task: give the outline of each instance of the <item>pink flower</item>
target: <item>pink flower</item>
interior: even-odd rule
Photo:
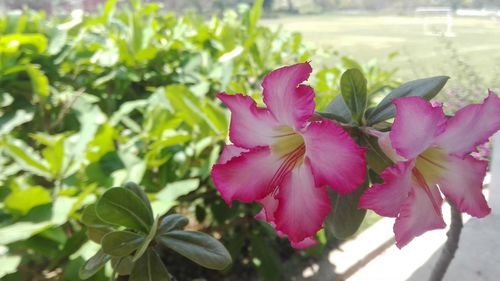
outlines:
[[[396,112],[395,121],[390,133],[378,133],[380,147],[396,164],[382,172],[383,184],[376,184],[365,192],[361,198],[360,207],[371,209],[383,216],[396,217],[394,228],[396,243],[400,249],[414,238],[429,230],[446,227],[441,212],[442,199],[441,192],[461,211],[476,217],[483,217],[491,212],[482,193],[482,185],[488,162],[475,159],[469,155],[478,145],[487,141],[490,136],[500,129],[500,98],[491,91],[482,104],[469,105],[461,109],[450,119],[446,118],[440,105],[435,106],[420,97],[406,97],[395,100]]]
[[[293,246],[299,248],[311,246],[314,241],[313,237],[320,228],[331,208],[326,189],[326,184],[342,194],[352,192],[364,181],[365,169],[364,149],[359,147],[339,125],[329,120],[313,117],[315,105],[313,88],[299,83],[308,79],[312,69],[308,63],[302,63],[274,70],[265,77],[262,85],[265,108],[258,107],[252,98],[240,94],[230,95],[223,93],[216,95],[230,110],[232,115],[229,132],[229,136],[233,145],[226,145],[218,163],[213,167],[211,175],[215,186],[229,206],[234,199],[243,202],[257,202],[264,207],[257,217],[265,220],[275,227],[279,235],[287,235]]]

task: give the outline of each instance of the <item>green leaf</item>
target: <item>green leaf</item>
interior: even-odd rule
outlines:
[[[380,148],[378,143],[377,138],[370,136],[364,135],[362,139],[362,145],[367,147],[368,149],[366,156],[367,163],[369,167],[376,172],[380,174],[384,169],[392,165],[393,163]]]
[[[143,242],[142,243],[142,244],[135,254],[133,258],[133,260],[134,262],[138,260],[144,253],[148,248],[150,246],[151,242],[155,237],[157,233],[159,216],[158,218],[157,216],[150,231]]]
[[[163,263],[157,253],[153,249],[149,249],[139,260],[135,262],[134,266],[130,275],[130,281],[170,281],[171,279],[169,274]]]
[[[17,271],[17,268],[21,261],[21,256],[11,256],[1,255],[0,258],[0,278],[8,274],[13,273]]]
[[[124,187],[130,190],[136,194],[144,203],[148,208],[151,213],[152,213],[152,210],[150,202],[147,196],[147,195],[142,188],[133,182],[126,182],[124,185]]]
[[[98,244],[101,244],[102,238],[107,234],[115,230],[109,227],[87,227],[87,235],[90,240],[93,241]]]
[[[114,231],[107,234],[102,238],[101,242],[102,246],[102,250],[107,254],[118,257],[122,257],[130,255],[134,251],[138,249],[145,240],[145,236],[143,235],[128,231]]]
[[[188,218],[184,216],[177,214],[172,214],[163,218],[160,225],[158,232],[159,235],[164,234],[170,231],[175,230],[182,230],[189,222]]]
[[[110,224],[100,219],[97,214],[95,209],[96,205],[95,203],[88,205],[84,210],[82,214],[81,219],[82,223],[89,227],[96,227],[94,228],[102,227],[106,227],[110,226]]]
[[[49,84],[48,79],[45,75],[39,68],[38,66],[33,65],[29,64],[31,65],[26,65],[26,71],[31,79],[33,92],[39,96],[41,97],[45,97],[49,96]]]
[[[271,245],[261,237],[253,236],[251,240],[251,252],[252,262],[256,268],[263,280],[266,281],[282,280],[283,274],[283,268],[281,260],[276,251]]]
[[[18,126],[31,121],[33,118],[34,114],[34,110],[30,108],[30,109],[27,110],[21,109],[15,111],[9,112],[5,114],[0,117],[0,135],[3,135],[8,133]]]
[[[165,213],[167,211],[171,208],[176,205],[178,198],[191,192],[195,190],[199,187],[199,179],[188,179],[167,184],[161,191],[156,194],[156,200],[153,204],[153,208],[157,214]]]
[[[79,271],[79,277],[84,280],[89,278],[91,277],[101,269],[105,264],[107,262],[111,259],[111,256],[110,256],[106,254],[101,250],[100,249],[97,253],[83,264]]]
[[[354,120],[361,124],[364,113],[367,103],[367,81],[360,70],[355,68],[351,68],[344,72],[341,77],[340,84],[341,92],[343,99],[350,111]]]
[[[342,96],[343,95],[337,95],[328,105],[324,113],[320,114],[321,115],[327,118],[332,119],[333,119],[342,123],[348,124],[352,122],[353,117]]]
[[[10,142],[3,142],[1,143],[5,149],[6,152],[25,170],[31,172],[42,177],[51,178],[48,170],[46,161],[42,160],[38,154],[30,147],[18,139]]]
[[[202,266],[211,269],[222,270],[228,267],[232,262],[230,254],[220,242],[207,234],[199,232],[174,230],[164,234],[157,236],[156,240],[164,246],[171,249]]]
[[[97,202],[96,207],[96,213],[100,219],[110,224],[126,227],[148,233],[153,222],[153,215],[140,198],[134,193],[128,189],[118,187],[107,190]]]
[[[14,213],[21,215],[25,215],[34,207],[50,203],[53,202],[49,192],[44,188],[40,186],[34,186],[27,189],[18,191],[14,191],[7,196],[4,201],[4,205],[6,209]]]
[[[112,267],[118,274],[119,275],[130,275],[133,267],[134,266],[134,262],[132,261],[132,257],[128,256],[124,257],[115,257],[111,259],[111,263]]]
[[[402,97],[419,96],[428,100],[429,100],[436,96],[445,85],[449,77],[447,76],[437,76],[428,78],[420,79],[408,82],[403,84],[389,93],[376,107],[367,111],[366,118],[368,122],[368,125],[373,125],[393,117],[395,113],[395,108],[391,100]]]
[[[329,190],[330,199],[333,207],[325,222],[328,230],[338,239],[345,239],[353,235],[359,228],[366,214],[366,210],[358,208],[359,203],[359,199],[368,186],[368,180],[364,183],[353,192],[345,195],[340,195],[334,191]]]

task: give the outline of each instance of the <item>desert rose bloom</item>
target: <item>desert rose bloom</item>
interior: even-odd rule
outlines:
[[[239,94],[231,95],[221,93],[216,96],[232,111],[229,134],[232,145],[226,145],[218,163],[213,168],[211,174],[214,184],[224,200],[230,205],[233,200],[244,202],[257,202],[264,208],[257,217],[265,220],[275,227],[279,235],[287,235],[293,247],[302,248],[314,245],[314,236],[320,228],[331,207],[326,189],[327,185],[342,194],[351,192],[363,182],[366,173],[364,153],[365,149],[359,147],[341,127],[332,121],[319,118],[313,118],[315,106],[313,88],[300,84],[308,78],[312,70],[308,62],[273,70],[263,80],[263,99],[267,107],[257,107],[255,102],[251,97]]]
[[[376,184],[365,192],[361,198],[360,207],[371,209],[383,216],[396,217],[394,228],[396,243],[400,249],[414,238],[429,230],[446,227],[440,210],[443,200],[441,193],[451,201],[459,211],[467,213],[475,217],[483,217],[491,212],[482,193],[482,185],[488,163],[474,158],[470,154],[478,145],[487,141],[490,136],[500,129],[500,98],[491,91],[482,104],[472,104],[461,109],[450,119],[446,118],[440,105],[433,105],[421,97],[407,97],[394,100],[397,111],[391,133],[378,133],[380,147],[396,164],[381,173],[384,184]]]

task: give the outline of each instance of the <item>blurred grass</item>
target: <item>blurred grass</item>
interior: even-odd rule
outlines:
[[[371,59],[383,59],[391,52],[398,51],[400,55],[390,62],[388,66],[395,66],[399,69],[397,76],[403,80],[410,80],[422,77],[445,74],[454,77],[463,76],[463,68],[457,66],[459,60],[466,63],[465,68],[476,73],[486,83],[485,87],[500,87],[500,51],[500,21],[488,18],[474,18],[454,17],[452,27],[453,37],[446,37],[429,35],[424,33],[424,18],[411,16],[351,15],[324,14],[326,15],[296,16],[289,16],[273,19],[262,20],[262,24],[275,28],[281,25],[284,31],[297,31],[303,34],[305,41],[326,48],[330,51],[337,51],[343,55],[349,55],[360,61],[367,61]],[[431,19],[432,22],[444,22],[435,27],[445,30],[445,17]],[[326,64],[334,63],[336,59],[333,55],[331,60],[321,60]]]

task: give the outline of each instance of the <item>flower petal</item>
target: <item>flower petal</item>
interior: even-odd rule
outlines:
[[[458,111],[454,116],[447,121],[446,129],[438,138],[436,143],[449,153],[459,156],[463,156],[476,150],[476,146],[486,142],[490,136],[500,129],[500,98],[494,93],[490,91],[489,95],[482,104],[474,104],[466,106]]]
[[[397,216],[403,204],[408,197],[409,193],[411,190],[411,172],[414,166],[413,161],[409,161],[405,162],[398,162],[393,166],[386,169],[380,174],[385,183],[382,184],[376,184],[363,193],[360,199],[360,208],[370,209],[382,216],[393,217]]]
[[[263,90],[264,102],[279,122],[295,129],[301,129],[305,123],[314,113],[314,91],[311,87],[299,84],[307,80],[312,70],[311,65],[307,62],[279,68],[269,73],[264,79],[262,84]]]
[[[224,164],[218,164],[214,165],[211,174],[212,178],[217,189],[225,201],[230,205],[233,200],[238,200],[244,202],[250,202],[264,198],[268,194],[276,187],[270,185],[272,180],[281,163],[280,159],[273,155],[268,147],[259,147],[243,153],[239,156],[233,158]]]
[[[481,218],[489,214],[491,210],[488,205],[482,192],[483,182],[488,164],[488,161],[477,160],[470,156],[466,156],[464,159],[449,155],[445,173],[438,183],[441,190],[455,205],[461,212],[465,212],[473,216]]]
[[[320,187],[327,185],[341,194],[345,194],[353,191],[364,182],[366,171],[365,148],[360,148],[341,126],[329,120],[323,120],[323,121],[311,123],[305,130],[303,134],[304,140],[306,147],[306,156],[310,161],[315,182],[315,186]]]
[[[314,239],[314,235],[313,237],[308,237],[303,240],[299,242],[297,242],[291,241],[291,246],[296,249],[303,249],[308,248],[317,244],[318,244],[318,241]]]
[[[258,200],[258,203],[262,206],[262,210],[256,215],[256,218],[262,220],[266,221],[270,223],[274,222],[275,218],[275,211],[277,210],[279,201],[275,198],[273,193],[267,195],[267,196],[260,200]]]
[[[429,188],[429,194],[422,187],[413,185],[408,197],[405,201],[401,208],[400,213],[395,222],[394,229],[397,248],[402,248],[414,238],[430,230],[442,228],[446,226],[441,213],[441,209],[437,210],[435,209],[429,196],[432,196],[434,200],[440,207],[443,201],[438,189],[433,187]]]
[[[231,159],[235,157],[240,156],[243,152],[247,152],[249,150],[247,149],[238,147],[234,145],[226,144],[219,158],[217,163],[220,164],[224,164],[228,162]]]
[[[399,154],[407,159],[412,159],[424,151],[434,143],[435,139],[445,128],[446,119],[441,107],[433,107],[431,103],[420,97],[407,97],[396,99],[392,102],[396,105],[396,111],[395,120],[390,135],[392,145]]]
[[[315,188],[314,181],[307,158],[302,164],[292,170],[285,178],[279,188],[279,192],[277,196],[279,204],[275,214],[276,229],[287,235],[290,241],[297,243],[308,237],[315,235],[317,231],[321,228],[324,220],[328,214],[331,208],[329,198],[325,188]]]
[[[228,107],[231,112],[231,119],[229,131],[230,140],[237,146],[245,148],[252,148],[258,146],[269,146],[273,141],[273,137],[276,133],[274,130],[278,125],[277,121],[268,109],[257,107],[255,101],[250,97],[239,94],[231,95],[220,93],[216,96]]]

